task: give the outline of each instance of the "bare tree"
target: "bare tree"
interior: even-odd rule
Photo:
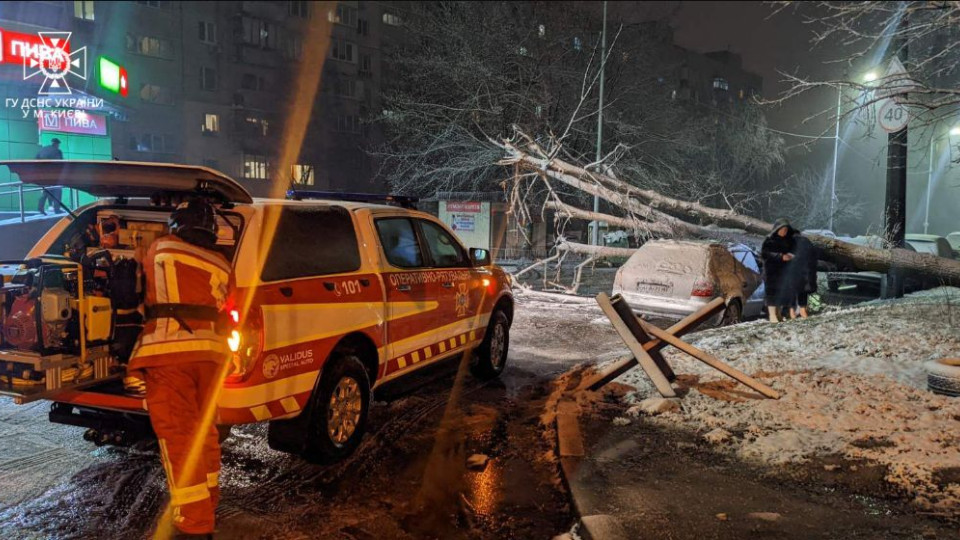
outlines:
[[[843,114],[869,118],[875,111],[877,102],[890,98],[910,108],[913,128],[924,128],[935,124],[944,118],[955,117],[960,104],[960,1],[837,2],[829,1],[811,3],[787,1],[776,3],[780,12],[789,11],[804,17],[812,30],[811,44],[815,47],[829,47],[837,52],[834,61],[846,67],[844,77],[828,80],[814,78],[801,73],[783,73],[791,87],[776,102],[781,102],[820,88],[853,89],[846,101]],[[903,52],[907,54],[903,72],[888,72],[891,59]],[[831,109],[814,112],[808,119],[834,117],[836,113]],[[871,71],[873,75],[868,81],[862,76]]]

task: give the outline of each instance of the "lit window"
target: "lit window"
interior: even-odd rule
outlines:
[[[518,50],[518,54],[521,56],[528,56],[528,51],[526,47],[521,46]]]
[[[401,18],[393,13],[384,12],[382,18],[383,23],[392,26],[401,26],[403,22]]]
[[[200,85],[203,90],[212,91],[217,90],[217,78],[215,69],[206,67],[201,67],[200,78]]]
[[[199,40],[204,43],[213,44],[217,44],[216,28],[216,24],[212,22],[199,21]]]
[[[244,154],[243,159],[243,177],[250,179],[264,179],[268,178],[268,171],[269,165],[265,156],[257,155]]]
[[[346,5],[338,4],[335,9],[330,10],[328,13],[328,20],[333,23],[351,27],[356,27],[357,23],[357,9]]]
[[[269,123],[265,118],[254,116],[247,116],[245,120],[249,129],[258,136],[266,137],[268,133]]]
[[[545,37],[546,30],[545,29],[545,25],[541,24],[538,27],[538,35],[541,39]]]
[[[172,92],[169,88],[151,84],[141,84],[139,93],[141,100],[145,102],[163,105],[169,105],[173,104]]]
[[[131,52],[153,57],[171,59],[173,56],[173,48],[172,43],[168,40],[147,36],[139,36],[128,34],[126,36],[126,49]]]
[[[248,17],[243,17],[242,22],[242,39],[244,43],[254,45],[264,49],[276,49],[280,43],[278,26],[259,19]]]
[[[343,61],[354,63],[356,62],[356,46],[351,42],[336,38],[332,40],[329,54],[331,58]]]
[[[573,46],[574,50],[578,52],[582,51],[582,41],[580,37],[574,37],[573,42]]]
[[[313,186],[315,182],[314,171],[314,167],[310,165],[305,165],[297,164],[292,166],[292,174],[293,182],[300,185]]]
[[[729,89],[729,85],[728,81],[724,78],[720,77],[715,77],[713,80],[713,87],[715,90],[728,91]]]
[[[219,115],[210,113],[206,113],[204,116],[204,122],[202,126],[202,133],[217,133],[220,131],[219,122]]]
[[[80,19],[91,21],[95,20],[94,11],[94,1],[90,0],[75,0],[74,5],[74,17]]]

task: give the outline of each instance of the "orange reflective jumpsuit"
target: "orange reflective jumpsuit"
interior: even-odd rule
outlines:
[[[218,371],[230,355],[226,337],[217,334],[214,322],[207,318],[159,317],[148,320],[132,354],[129,370],[143,370],[146,383],[146,405],[159,443],[162,461],[170,490],[174,524],[182,532],[193,534],[213,533],[214,515],[219,496],[220,449],[214,414],[205,424],[202,414],[213,406],[219,386]],[[207,311],[222,309],[234,286],[230,264],[221,254],[188,243],[172,234],[157,239],[149,248],[143,264],[146,277],[146,306],[171,305],[204,306]]]

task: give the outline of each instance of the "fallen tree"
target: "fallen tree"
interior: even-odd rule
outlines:
[[[603,220],[634,231],[636,236],[677,237],[688,236],[717,239],[724,232],[741,231],[761,236],[769,234],[772,227],[770,223],[729,210],[713,208],[695,202],[683,201],[654,191],[637,188],[618,178],[608,169],[604,172],[573,164],[558,157],[560,148],[545,149],[521,131],[517,129],[513,140],[494,141],[504,153],[498,164],[515,167],[513,190],[521,190],[521,183],[542,181],[546,184],[547,198],[541,205],[541,210],[549,209],[572,218],[588,220]],[[878,249],[852,244],[820,235],[807,235],[819,249],[821,259],[859,270],[885,272],[896,269],[907,275],[927,281],[960,286],[960,262],[932,255],[901,249]],[[577,208],[561,200],[552,186],[553,181],[605,200],[625,213],[624,217],[601,214]],[[562,242],[557,245],[557,254],[551,260],[562,260],[562,253],[573,252],[587,254],[589,262],[606,255],[585,248],[612,249]],[[511,197],[515,204],[527,204],[528,197]],[[517,210],[518,215],[533,215],[529,207]]]

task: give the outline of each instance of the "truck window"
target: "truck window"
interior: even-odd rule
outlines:
[[[269,281],[352,272],[360,269],[360,258],[357,239],[351,216],[345,208],[335,206],[299,207],[288,206],[267,208],[267,217],[275,216],[274,212],[279,212],[276,231],[265,262],[261,277],[264,281]]]
[[[448,233],[444,229],[432,222],[425,220],[419,220],[425,240],[435,267],[458,267],[469,266],[467,259],[460,244]]]
[[[385,255],[390,264],[399,268],[414,268],[423,266],[423,256],[411,220],[404,218],[388,218],[375,220],[378,234]]]

